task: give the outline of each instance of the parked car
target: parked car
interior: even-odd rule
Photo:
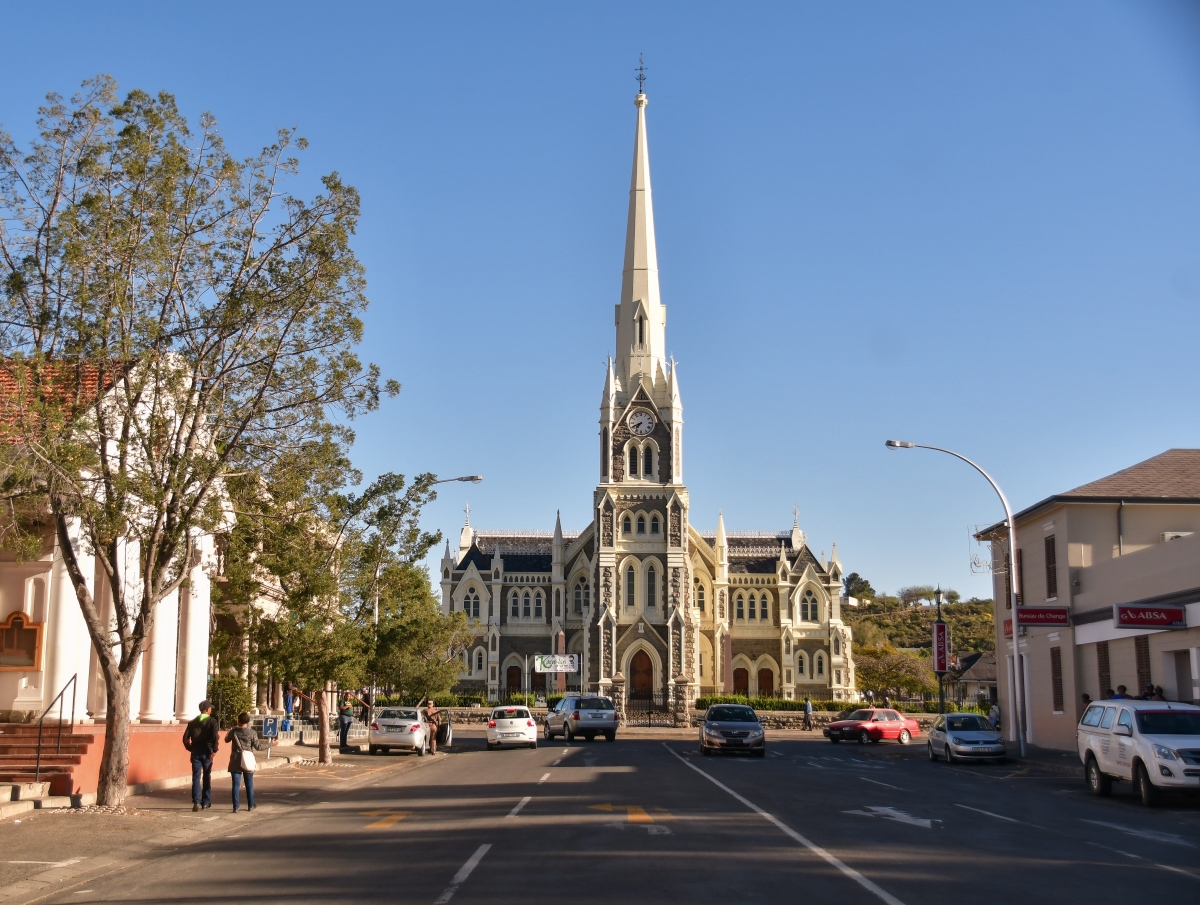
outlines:
[[[407,708],[386,707],[375,711],[368,732],[368,748],[370,755],[395,749],[407,750],[423,757],[429,749],[430,728],[422,711],[415,707]]]
[[[548,713],[544,723],[544,737],[549,740],[561,734],[569,743],[578,735],[590,740],[601,734],[610,742],[615,740],[618,720],[615,706],[610,698],[599,696],[566,696]]]
[[[537,735],[536,724],[527,708],[520,706],[502,706],[493,708],[486,732],[488,750],[507,745],[517,745],[537,748]]]
[[[969,760],[989,759],[1004,761],[1007,755],[1003,739],[999,731],[982,715],[969,713],[953,713],[938,716],[931,725],[927,745],[928,755],[931,762],[943,756],[948,764],[958,760]]]
[[[1157,803],[1163,790],[1200,791],[1200,707],[1188,704],[1121,699],[1094,702],[1086,710],[1077,728],[1077,746],[1088,786],[1098,796],[1110,795],[1113,780],[1131,780],[1135,793],[1146,807]]]
[[[864,708],[853,712],[847,718],[830,723],[823,729],[823,733],[833,744],[845,740],[857,740],[861,745],[870,742],[877,743],[885,739],[894,739],[904,746],[913,738],[919,736],[919,723],[891,709]]]
[[[700,754],[707,756],[716,751],[747,751],[757,757],[765,757],[765,731],[752,707],[741,705],[719,704],[708,707],[699,732]]]

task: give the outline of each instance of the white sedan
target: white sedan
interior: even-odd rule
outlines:
[[[417,708],[400,708],[388,707],[375,711],[368,733],[368,749],[371,755],[395,748],[414,752],[419,756],[423,756],[429,748],[430,728],[422,711]]]
[[[502,706],[493,709],[487,728],[487,746],[489,750],[505,745],[518,745],[536,749],[537,745],[537,727],[527,708],[520,706]]]

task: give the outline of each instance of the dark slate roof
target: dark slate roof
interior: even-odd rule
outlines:
[[[728,548],[729,568],[731,574],[773,574],[777,568],[781,543],[790,566],[811,564],[818,572],[825,572],[806,544],[797,549],[792,547],[790,530],[782,532],[746,532],[726,533],[726,543]],[[716,536],[715,532],[698,535],[715,551]]]
[[[1054,504],[1076,502],[1129,502],[1200,503],[1200,449],[1175,448],[1167,451],[1110,475],[1068,491],[1048,497],[1017,513],[1015,517],[1018,521]],[[979,539],[984,539],[1004,529],[1004,522],[998,522],[975,535]]]
[[[455,568],[459,571],[466,570],[473,563],[480,572],[489,571],[492,569],[491,563],[492,559],[491,555],[482,553],[477,546],[473,545]]]
[[[505,571],[517,572],[552,572],[552,554],[509,554],[503,551],[501,555]]]
[[[455,568],[459,571],[465,570],[472,562],[481,571],[491,571],[497,550],[503,562],[503,569],[512,572],[541,572],[548,573],[552,571],[553,546],[553,534],[549,532],[533,532],[493,533],[476,532],[472,547]],[[568,547],[578,538],[578,534],[563,535],[564,549]]]
[[[992,682],[997,681],[998,672],[996,656],[993,652],[973,654],[960,658],[960,671],[958,677],[960,681],[977,681]]]

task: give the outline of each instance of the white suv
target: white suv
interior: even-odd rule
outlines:
[[[1077,745],[1089,787],[1098,797],[1110,794],[1112,780],[1130,780],[1143,805],[1154,806],[1162,789],[1200,791],[1200,707],[1187,704],[1120,699],[1092,702],[1077,727]]]

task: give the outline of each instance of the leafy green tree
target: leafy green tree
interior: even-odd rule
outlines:
[[[873,599],[876,595],[875,591],[867,580],[855,571],[843,577],[843,586],[845,596],[861,600]]]
[[[334,173],[323,177],[321,194],[307,201],[287,191],[306,142],[287,129],[257,155],[242,160],[227,151],[209,113],[193,129],[169,94],[134,90],[119,101],[115,81],[105,75],[88,81],[70,101],[52,93],[38,115],[39,134],[25,151],[0,132],[0,354],[17,390],[3,401],[0,497],[12,502],[6,542],[28,553],[38,538],[34,512],[53,529],[105,679],[107,724],[98,784],[99,804],[119,805],[125,797],[130,722],[129,695],[159,602],[187,580],[198,535],[228,527],[224,485],[235,476],[258,472],[307,442],[350,443],[349,419],[378,405],[381,390],[399,391],[355,355],[367,303],[363,270],[349,245],[359,217],[359,195]],[[110,598],[106,605],[93,597],[84,553],[94,554]]]
[[[869,691],[878,696],[894,694],[899,692],[920,693],[936,690],[936,679],[927,661],[904,651],[899,651],[889,645],[876,647],[856,646],[854,655],[856,680],[859,691]]]
[[[915,585],[901,588],[898,592],[899,599],[907,606],[912,606],[920,603],[923,601],[932,601],[934,597],[935,589],[933,585]]]

